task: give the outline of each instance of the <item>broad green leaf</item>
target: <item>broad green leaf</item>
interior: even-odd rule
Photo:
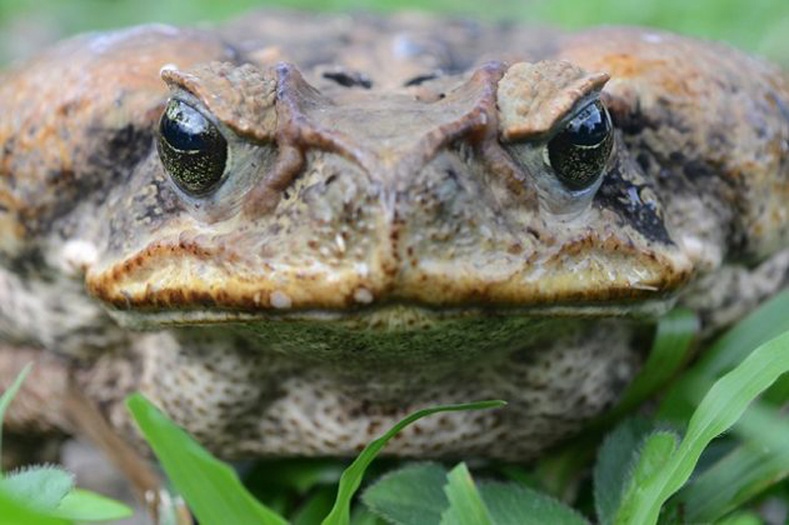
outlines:
[[[93,492],[81,489],[75,488],[65,496],[53,514],[62,518],[84,522],[117,520],[132,516],[133,512],[131,508],[122,503]]]
[[[447,474],[447,484],[443,487],[450,505],[442,514],[440,525],[493,525],[493,520],[465,464],[461,462]]]
[[[39,510],[34,509],[13,497],[5,492],[4,487],[0,486],[0,525],[69,525],[73,522],[60,518],[51,516]]]
[[[641,419],[628,419],[623,422],[610,434],[604,440],[598,453],[598,458],[594,468],[593,479],[593,489],[597,518],[602,525],[608,525],[613,523],[616,512],[619,507],[625,490],[632,480],[634,464],[644,439],[652,429],[651,423]]]
[[[463,411],[496,408],[506,405],[504,401],[494,400],[462,404],[437,406],[420,410],[411,414],[397,423],[381,437],[374,440],[367,445],[353,463],[344,471],[340,481],[337,497],[333,509],[323,522],[324,525],[346,525],[349,521],[351,499],[360,486],[364,474],[369,465],[390,439],[404,428],[420,419],[440,412]]]
[[[407,466],[386,475],[365,491],[363,498],[364,503],[389,522],[399,525],[437,525],[450,505],[444,488],[447,483],[447,470],[438,464],[427,463]],[[514,483],[483,483],[477,488],[494,524],[541,525],[545,523],[578,525],[587,523],[583,517],[554,498]]]
[[[577,512],[554,498],[528,488],[512,483],[482,483],[477,487],[492,520],[495,525],[585,525],[589,522]]]
[[[73,488],[73,475],[57,467],[47,466],[43,467],[33,467],[9,475],[0,482],[0,489],[5,497],[12,498],[28,510],[20,512],[38,514],[35,518],[31,516],[14,523],[32,523],[36,520],[45,520],[41,523],[62,523],[77,520],[82,522],[116,520],[133,515],[131,509],[120,503],[91,492]],[[4,512],[0,512],[0,524],[5,516]],[[0,509],[6,510],[1,503]]]
[[[5,417],[5,413],[8,407],[20,388],[25,379],[32,369],[32,362],[22,369],[11,386],[4,392],[0,396],[0,454],[2,451],[2,434],[3,422]],[[2,474],[2,468],[0,465],[0,474]]]
[[[373,512],[393,523],[401,525],[438,525],[441,519],[441,514],[448,507],[449,503],[443,488],[447,480],[447,471],[443,466],[432,463],[422,463],[407,466],[387,474],[364,491],[362,500]]]
[[[755,397],[770,386],[780,375],[789,370],[789,332],[762,345],[751,353],[740,365],[717,381],[708,392],[691,418],[685,436],[675,454],[671,455],[666,464],[637,487],[623,502],[622,519],[616,522],[643,525],[656,523],[662,506],[671,495],[681,488],[688,479],[705,447],[716,437],[735,423]]]
[[[229,523],[236,525],[283,525],[288,522],[259,503],[246,490],[230,467],[213,457],[185,432],[173,423],[141,394],[134,394],[125,400],[128,408],[176,489],[185,499],[198,520],[207,525]]]
[[[74,487],[74,475],[62,468],[55,466],[33,466],[7,474],[0,482],[5,492],[18,500],[28,503],[34,508],[42,510],[55,510],[63,499]]]

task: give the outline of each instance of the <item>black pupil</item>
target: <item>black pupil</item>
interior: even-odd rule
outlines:
[[[591,186],[598,180],[605,166],[613,145],[610,120],[604,107],[598,100],[583,108],[548,144],[548,156],[553,170],[564,186],[573,191],[582,190]]]
[[[609,124],[604,112],[600,110],[596,104],[590,104],[568,123],[565,133],[568,133],[573,143],[579,146],[596,146],[604,140],[609,132]]]
[[[185,102],[177,99],[172,99],[168,104],[160,122],[158,146],[159,155],[165,168],[175,183],[183,190],[192,195],[204,195],[216,188],[223,176],[228,156],[228,147],[227,142],[215,124],[199,111]]]
[[[161,119],[161,134],[173,148],[183,151],[199,151],[207,148],[211,129],[208,121],[203,115],[193,108],[183,103],[170,103],[166,111],[166,118]]]

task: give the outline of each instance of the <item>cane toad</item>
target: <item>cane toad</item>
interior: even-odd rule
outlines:
[[[263,12],[214,31],[151,26],[75,37],[0,75],[0,358],[7,382],[13,364],[30,356],[41,362],[41,378],[28,387],[48,403],[21,405],[11,424],[62,425],[56,411],[64,378],[47,370],[65,370],[119,430],[131,425],[121,400],[140,389],[205,444],[223,456],[352,454],[404,414],[424,405],[496,398],[510,401],[504,410],[444,415],[419,422],[392,442],[387,452],[412,456],[470,455],[514,459],[531,458],[613,404],[645,359],[656,317],[678,303],[698,310],[707,332],[723,327],[787,284],[789,259],[789,83],[775,67],[727,47],[649,29],[605,28],[567,35],[509,25],[496,27],[411,16],[389,18],[299,15]]]

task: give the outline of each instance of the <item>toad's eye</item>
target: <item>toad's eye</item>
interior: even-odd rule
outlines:
[[[159,126],[158,148],[159,154],[165,168],[177,185],[186,192],[193,195],[205,195],[217,186],[225,170],[228,152],[227,142],[215,125],[198,110],[181,100],[171,99],[162,115]]]
[[[550,140],[547,146],[547,160],[558,178],[567,188],[573,191],[583,190],[593,185],[601,175],[609,157],[613,145],[612,127],[607,110],[598,100],[586,106],[566,124],[565,128]]]

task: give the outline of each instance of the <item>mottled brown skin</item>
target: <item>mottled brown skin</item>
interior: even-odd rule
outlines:
[[[388,452],[413,456],[469,455],[526,460],[575,431],[615,402],[645,358],[655,317],[678,302],[698,310],[708,334],[739,318],[787,283],[789,259],[789,85],[777,68],[723,46],[646,29],[607,28],[571,35],[407,16],[389,19],[261,13],[215,32],[149,27],[72,39],[0,76],[0,381],[8,381],[22,351],[60,364],[32,388],[56,399],[69,375],[119,429],[130,425],[119,400],[139,388],[209,446],[223,455],[349,455],[407,412],[429,404],[500,398],[510,401],[504,410],[447,415],[420,422],[395,439]],[[210,119],[228,143],[228,163],[221,182],[206,195],[192,196],[174,183],[156,148],[158,122],[169,97],[186,101]],[[587,103],[600,99],[614,120],[613,148],[600,177],[588,190],[572,191],[559,183],[543,155],[547,145]],[[19,425],[33,418],[62,429],[64,422],[28,409],[15,412]]]

